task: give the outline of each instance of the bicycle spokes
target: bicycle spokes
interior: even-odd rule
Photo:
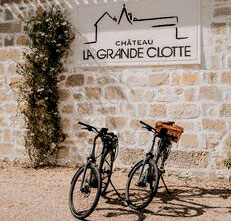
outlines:
[[[98,169],[92,166],[90,166],[86,168],[84,167],[79,170],[73,180],[70,192],[70,207],[72,214],[78,218],[84,218],[88,216],[94,209],[99,199],[101,188],[101,181]]]
[[[142,161],[136,165],[133,169],[129,177],[129,178],[126,189],[126,198],[128,205],[135,209],[139,210],[143,208],[149,204],[154,196],[155,193],[158,185],[158,174],[156,165],[150,162],[145,162],[145,163]]]

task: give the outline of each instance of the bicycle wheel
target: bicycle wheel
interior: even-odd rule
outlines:
[[[78,218],[79,219],[83,219],[90,215],[94,210],[99,200],[101,192],[101,179],[100,174],[97,168],[91,164],[86,168],[86,173],[84,178],[84,170],[85,166],[84,166],[77,171],[73,178],[71,185],[69,196],[69,204],[70,210],[74,217]],[[83,182],[82,188],[81,189],[81,184],[82,180]]]
[[[150,160],[145,163],[142,174],[141,173],[140,183],[139,180],[140,172],[141,170],[143,165],[143,161],[141,161],[134,166],[130,173],[126,187],[126,200],[129,206],[134,209],[136,210],[140,210],[144,208],[151,202],[157,191],[159,180],[159,176],[158,169],[156,165],[153,161]]]
[[[99,167],[99,172],[100,170],[102,183],[101,195],[103,195],[105,194],[109,184],[112,173],[113,165],[113,160],[114,162],[113,156],[110,151],[106,151],[104,155],[103,154],[103,158]]]

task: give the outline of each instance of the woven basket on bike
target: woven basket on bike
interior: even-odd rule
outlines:
[[[105,195],[107,188],[109,184],[112,173],[113,168],[113,164],[118,154],[119,148],[118,141],[118,137],[113,133],[107,133],[106,135],[102,137],[103,144],[105,148],[104,156],[104,160],[101,164],[99,168],[101,168],[102,182],[102,188],[101,195]]]
[[[169,136],[170,140],[177,143],[179,140],[184,130],[185,129],[175,124],[175,122],[165,122],[159,121],[157,122],[156,123],[156,129],[159,133],[164,134]]]

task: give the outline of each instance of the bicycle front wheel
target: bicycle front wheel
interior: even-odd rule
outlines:
[[[97,168],[91,164],[89,164],[86,169],[86,166],[84,166],[77,171],[73,178],[71,185],[69,196],[69,204],[70,210],[74,217],[78,218],[79,219],[83,219],[90,215],[94,210],[99,200],[101,192],[101,179],[100,174]]]
[[[134,209],[136,210],[140,210],[145,208],[151,202],[157,191],[159,180],[159,176],[158,169],[156,165],[153,161],[149,160],[144,165],[142,160],[137,164],[133,168],[130,173],[126,187],[126,200],[129,206]]]

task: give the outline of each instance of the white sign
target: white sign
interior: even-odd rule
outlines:
[[[122,3],[110,3],[98,5],[91,5],[77,8],[74,19],[77,23],[77,29],[79,33],[77,55],[77,63],[81,66],[104,66],[127,65],[154,65],[177,64],[200,64],[200,0],[159,0],[147,1],[143,1]]]

